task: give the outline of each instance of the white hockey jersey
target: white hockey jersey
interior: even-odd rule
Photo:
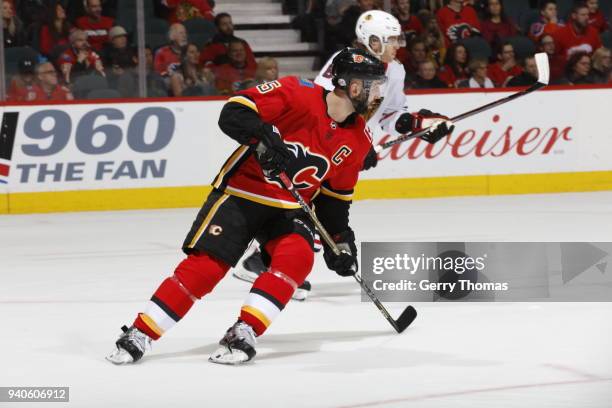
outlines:
[[[395,124],[399,116],[403,113],[408,111],[404,90],[405,70],[402,64],[395,60],[386,65],[386,72],[387,80],[381,89],[383,100],[377,111],[370,119],[367,124],[375,140],[379,140],[384,134],[389,134],[396,138],[399,134],[395,129]],[[332,64],[333,58],[339,53],[336,53],[328,60],[316,78],[314,82],[319,85],[330,91],[334,89],[332,82]]]

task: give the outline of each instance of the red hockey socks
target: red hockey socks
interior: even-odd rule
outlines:
[[[144,312],[139,314],[134,322],[134,326],[152,338],[156,340],[179,321],[189,310],[197,299],[212,291],[217,284],[224,276],[229,269],[229,265],[206,254],[191,254],[177,266],[173,276],[165,279],[156,291],[147,305]]]
[[[267,243],[265,247],[271,258],[270,268],[256,279],[248,296],[241,310],[240,319],[252,326],[256,334],[260,336],[287,304],[296,288],[303,283],[313,266],[314,258],[312,249],[306,240],[298,234],[288,234],[280,237]]]

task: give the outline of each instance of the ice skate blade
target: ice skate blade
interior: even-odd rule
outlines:
[[[134,363],[132,356],[126,351],[122,349],[118,349],[109,355],[105,357],[106,360],[115,365],[119,365],[132,364]]]
[[[241,365],[246,363],[250,361],[247,354],[241,350],[234,349],[232,350],[226,347],[220,347],[214,352],[213,352],[209,358],[209,361],[213,363],[227,365]]]
[[[299,289],[298,287],[292,296],[292,299],[298,301],[304,301],[307,299],[309,292],[310,291]]]
[[[254,272],[249,271],[245,269],[241,268],[233,271],[232,275],[236,278],[243,281],[251,283],[255,281],[255,280],[260,276]]]

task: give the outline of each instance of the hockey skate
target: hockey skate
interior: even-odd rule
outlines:
[[[233,365],[238,365],[250,361],[256,354],[255,348],[256,342],[256,336],[251,326],[239,320],[233,326],[229,328],[224,336],[219,343],[221,347],[214,351],[209,358],[209,361],[220,364]]]
[[[256,250],[242,262],[242,268],[236,268],[233,272],[233,276],[241,280],[252,283],[267,269],[263,262],[260,252]],[[304,301],[308,296],[311,290],[311,285],[309,281],[304,281],[304,283],[297,288],[292,296],[292,299],[300,301]]]
[[[106,357],[106,360],[116,365],[129,364],[134,363],[141,359],[145,352],[151,349],[152,340],[150,337],[133,326],[128,329],[126,325],[121,328],[123,332],[115,343],[117,348],[113,353]]]

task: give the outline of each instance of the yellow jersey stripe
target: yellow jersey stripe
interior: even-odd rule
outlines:
[[[321,195],[322,194],[338,199],[345,201],[352,201],[353,197],[353,194],[347,195],[340,194],[332,191],[322,186],[320,188]]]
[[[214,216],[218,209],[229,197],[227,194],[223,194],[213,205],[212,207],[194,236],[188,247],[189,248],[193,248]]]
[[[301,208],[299,204],[295,202],[291,202],[287,201],[259,195],[241,190],[233,188],[234,187],[227,186],[225,189],[225,193],[235,196],[251,201],[268,206],[279,208],[288,209],[296,209]]]
[[[248,107],[258,113],[258,109],[255,103],[249,99],[243,96],[235,96],[228,99],[228,102],[235,102],[243,105]]]
[[[240,309],[252,315],[262,322],[266,327],[266,328],[270,326],[271,322],[262,312],[257,309],[253,307],[248,305],[245,305]]]
[[[146,314],[141,312],[140,316],[141,318],[147,326],[159,336],[162,336],[164,332],[155,322],[155,321]]]
[[[226,166],[223,166],[221,170],[216,177],[213,183],[213,187],[219,188],[222,183],[225,176],[236,164],[243,156],[248,150],[248,146],[242,146],[235,151],[227,162]]]

